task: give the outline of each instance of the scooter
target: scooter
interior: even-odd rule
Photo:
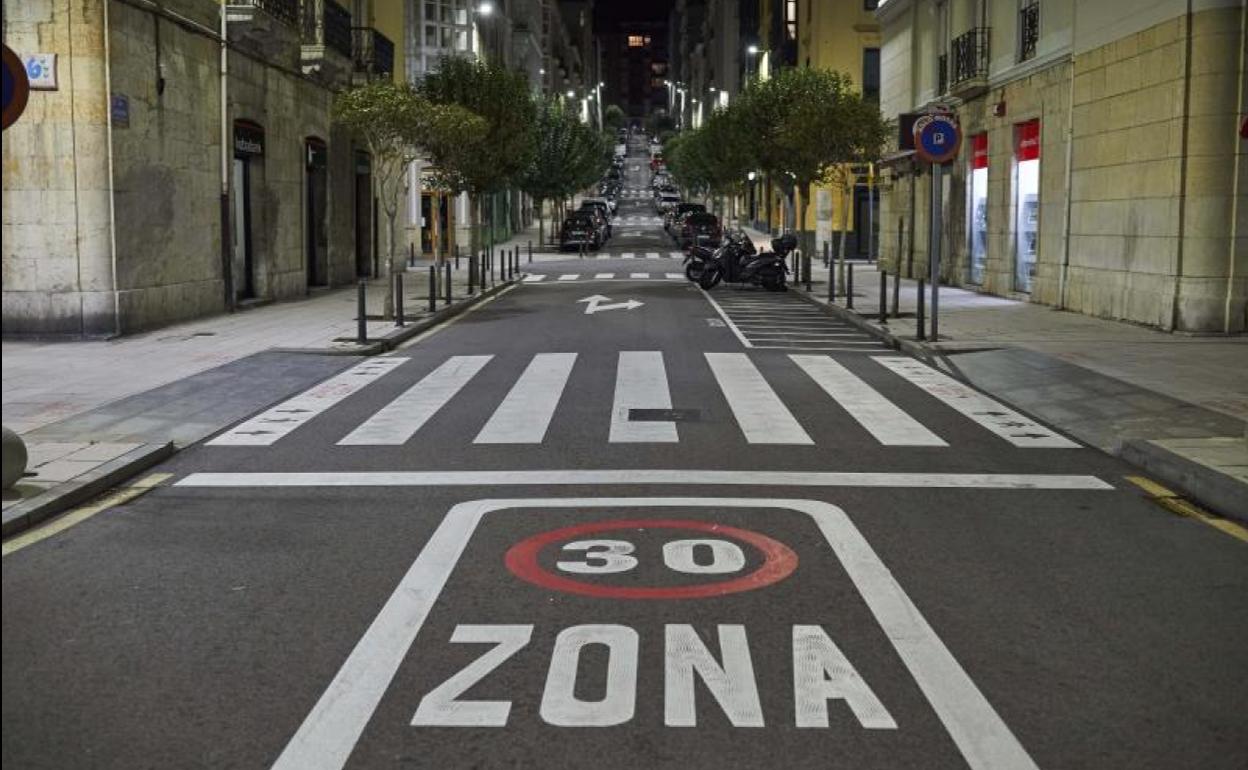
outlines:
[[[717,248],[707,247],[696,244],[692,245],[687,249],[684,261],[686,277],[693,282],[698,283],[708,263],[715,262],[723,258],[736,260],[757,253],[751,240],[744,232],[726,232],[722,244]],[[730,252],[732,256],[724,256]]]
[[[787,234],[771,241],[772,251],[757,253],[736,254],[735,250],[726,248],[717,252],[714,258],[706,262],[697,279],[698,285],[705,290],[711,289],[722,280],[727,282],[758,285],[769,291],[785,291],[787,273],[786,256],[797,247],[796,235]]]

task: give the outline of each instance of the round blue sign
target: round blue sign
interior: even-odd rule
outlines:
[[[961,130],[957,123],[949,116],[941,115],[930,115],[919,119],[915,124],[915,149],[920,158],[932,163],[944,163],[956,157],[960,148]]]

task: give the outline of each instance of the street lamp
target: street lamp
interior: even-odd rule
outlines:
[[[487,17],[493,14],[494,8],[494,3],[487,0],[479,3],[476,7],[476,11],[480,16]]]
[[[754,59],[760,52],[759,46],[752,44],[746,48],[747,55],[745,72],[746,70],[746,78],[747,84],[750,79],[752,72],[751,72]]]

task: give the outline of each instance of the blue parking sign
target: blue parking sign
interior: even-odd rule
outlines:
[[[959,125],[948,115],[924,115],[914,122],[914,142],[916,153],[921,159],[931,163],[945,163],[957,156],[961,141],[961,131]]]

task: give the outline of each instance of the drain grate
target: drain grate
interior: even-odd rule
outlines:
[[[637,408],[628,410],[628,421],[639,422],[652,421],[675,422],[695,422],[700,421],[700,410],[694,409],[664,409]]]

